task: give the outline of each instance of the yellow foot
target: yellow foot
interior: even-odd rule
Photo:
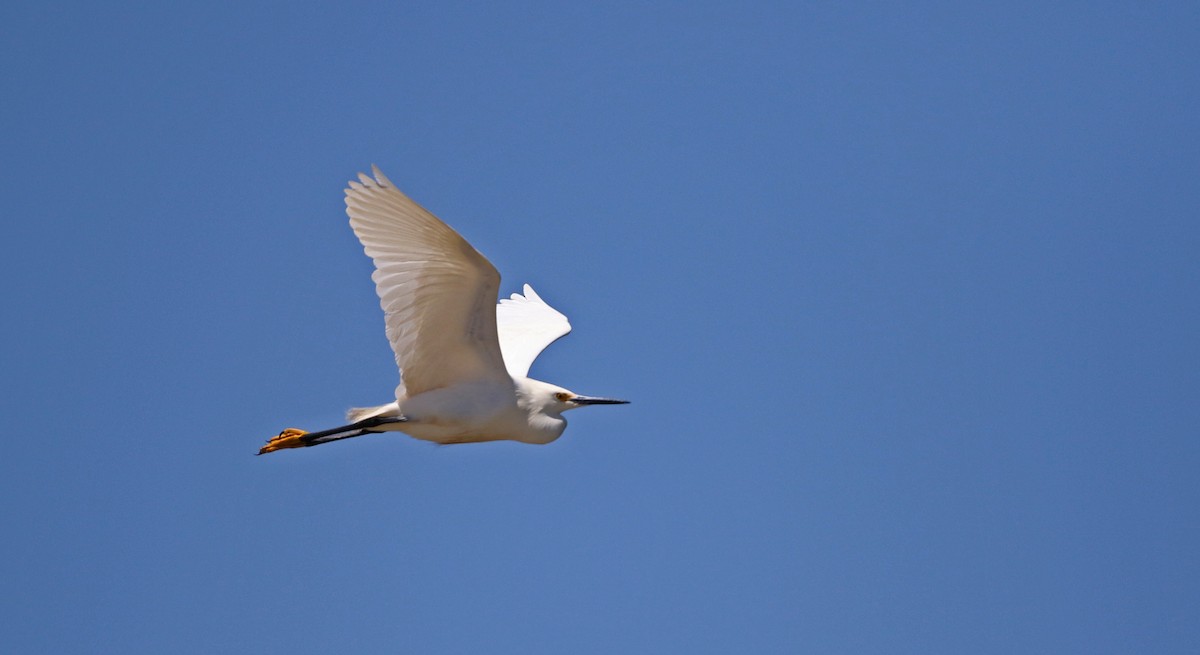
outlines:
[[[283,449],[304,447],[307,445],[301,441],[302,436],[309,434],[306,431],[294,428],[287,428],[282,431],[276,436],[270,439],[259,451],[259,455]]]

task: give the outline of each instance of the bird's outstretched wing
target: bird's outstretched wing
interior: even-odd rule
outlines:
[[[466,380],[509,382],[498,342],[495,305],[500,277],[493,265],[454,230],[398,190],[376,166],[371,167],[375,178],[359,173],[359,182],[351,181],[344,194],[350,225],[377,267],[372,276],[385,314],[386,329],[402,378],[396,397],[411,396]]]
[[[509,299],[501,299],[496,308],[496,313],[500,347],[509,374],[514,377],[524,377],[538,355],[550,344],[570,332],[571,327],[566,316],[547,305],[527,283],[524,287],[524,295],[513,293]]]

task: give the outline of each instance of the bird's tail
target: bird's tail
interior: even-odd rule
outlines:
[[[346,414],[346,418],[349,423],[356,423],[365,419],[380,416],[400,416],[398,402],[393,402],[384,405],[372,407],[360,407],[350,408]]]

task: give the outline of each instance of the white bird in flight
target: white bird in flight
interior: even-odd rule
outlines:
[[[453,229],[398,190],[374,165],[374,179],[360,172],[358,182],[351,181],[344,194],[350,225],[377,267],[372,276],[385,314],[386,332],[402,375],[395,401],[375,407],[351,409],[346,417],[350,424],[314,433],[289,427],[270,439],[258,454],[289,448],[307,447],[377,432],[400,431],[416,438],[444,444],[507,440],[541,445],[557,440],[567,425],[563,412],[586,405],[624,404],[629,401],[585,396],[526,376],[538,353],[572,329],[566,317],[543,301],[530,286],[495,305],[501,277],[493,265]]]

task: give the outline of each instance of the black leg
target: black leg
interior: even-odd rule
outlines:
[[[351,424],[317,432],[306,433],[302,431],[291,429],[283,431],[276,437],[272,439],[259,451],[260,455],[265,453],[287,448],[309,447],[343,439],[361,436],[367,434],[380,432],[374,428],[387,424],[407,422],[407,417],[371,417]]]
[[[381,425],[395,423],[405,422],[408,420],[403,417],[371,417],[351,424],[316,432],[311,432],[304,435],[299,439],[307,445],[314,441],[319,441],[323,438],[347,431],[358,430],[362,431],[360,434],[371,432],[370,428],[377,427]],[[328,441],[337,440],[335,439],[329,439]]]

